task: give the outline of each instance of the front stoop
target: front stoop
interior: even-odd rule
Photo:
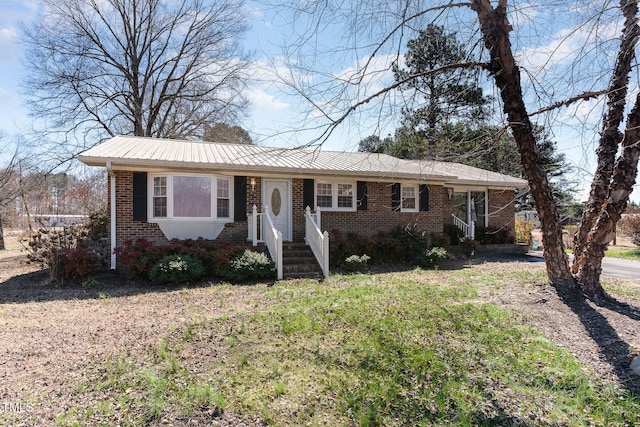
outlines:
[[[323,278],[322,270],[319,265],[309,246],[304,243],[283,243],[283,278]]]

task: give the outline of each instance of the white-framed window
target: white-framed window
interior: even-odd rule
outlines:
[[[181,176],[177,175],[173,177],[173,217],[198,218],[211,218],[211,207],[212,201],[211,192],[212,186],[211,177],[205,176]]]
[[[196,220],[209,219],[229,219],[232,215],[231,195],[232,191],[232,182],[231,178],[212,175],[177,173],[167,173],[163,174],[153,174],[151,182],[151,203],[149,215],[151,219],[160,219],[167,218],[183,220],[192,219]]]
[[[401,211],[406,212],[418,212],[418,187],[414,185],[401,185]]]
[[[318,182],[316,186],[316,203],[317,207],[324,208],[333,208],[333,185],[330,183],[326,183]]]
[[[226,178],[217,178],[217,198],[216,202],[217,208],[217,218],[230,218],[230,179]]]
[[[349,209],[353,208],[354,204],[354,193],[353,195],[354,188],[354,184],[346,184],[339,183],[337,186],[337,208],[345,208]]]
[[[487,214],[488,207],[487,200],[488,190],[468,189],[460,189],[456,188],[453,193],[454,203],[454,215],[467,223],[474,221],[477,227],[487,227],[489,224],[489,218]]]
[[[316,180],[316,206],[326,210],[355,210],[355,189],[356,187],[354,182],[347,182],[337,181],[329,182]]]
[[[153,197],[152,201],[153,217],[167,217],[167,176],[157,176],[153,178]]]

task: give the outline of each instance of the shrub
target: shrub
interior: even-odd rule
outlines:
[[[418,230],[415,225],[400,226],[388,232],[379,232],[373,237],[368,239],[354,233],[343,234],[337,230],[332,230],[330,240],[331,268],[343,268],[348,271],[350,267],[346,265],[346,259],[353,254],[364,253],[369,257],[369,263],[374,264],[415,263],[416,254],[420,254],[435,246],[440,247],[449,245],[449,237],[443,233],[428,233]]]
[[[275,268],[275,264],[266,254],[245,249],[241,254],[233,258],[226,266],[221,269],[221,277],[233,283],[237,283],[261,279],[269,279],[274,278]]]
[[[89,214],[88,219],[86,226],[88,231],[88,235],[91,240],[96,241],[103,238],[107,237],[108,233],[108,218],[106,210],[102,209],[96,211]]]
[[[37,263],[44,269],[49,270],[49,283],[57,280],[61,280],[65,277],[66,271],[67,253],[72,250],[77,248],[80,242],[87,238],[87,229],[81,226],[72,226],[59,229],[52,229],[42,228],[30,236],[27,258],[29,263]]]
[[[162,259],[172,253],[172,246],[157,246],[145,239],[137,239],[134,244],[131,240],[125,241],[123,246],[116,248],[116,253],[123,264],[128,274],[133,278],[139,280],[148,280],[151,269],[155,265]]]
[[[507,244],[514,243],[514,239],[508,227],[502,227],[498,228],[494,227],[477,227],[475,233],[475,240],[484,245],[491,244]]]
[[[434,247],[443,247],[451,245],[450,237],[447,234],[443,233],[431,233],[431,245]]]
[[[531,232],[534,227],[534,223],[531,221],[515,220],[515,239],[517,243],[523,243],[528,244],[531,237]]]
[[[640,215],[636,214],[630,214],[628,215],[624,215],[619,221],[617,225],[618,228],[622,234],[630,238],[633,244],[640,247]]]
[[[436,269],[441,263],[447,259],[448,255],[446,249],[440,247],[436,247],[420,252],[415,259],[415,263],[419,266],[426,269]]]
[[[367,262],[371,259],[368,255],[364,254],[362,256],[352,255],[346,258],[344,263],[344,267],[345,271],[350,272],[364,272],[367,266]]]
[[[232,258],[238,254],[238,248],[230,245],[230,243],[211,240],[201,238],[195,239],[189,239],[183,240],[173,239],[170,243],[173,253],[189,255],[200,260],[204,266],[205,270],[215,276],[219,275],[221,270]]]
[[[468,237],[466,237],[460,244],[462,251],[463,254],[468,258],[472,256],[478,248],[479,244],[477,241],[472,239]]]
[[[205,271],[205,276],[219,276],[222,268],[238,253],[238,249],[226,243],[199,238],[182,240],[172,239],[168,245],[155,245],[146,239],[139,239],[134,243],[130,240],[125,242],[123,246],[115,250],[131,278],[139,280],[149,280],[151,269],[163,258],[170,255],[183,255],[191,257],[200,261]]]
[[[152,268],[149,275],[152,282],[157,284],[164,283],[182,283],[202,278],[205,274],[205,270],[201,261],[188,255],[169,255],[163,258],[156,264]]]
[[[94,272],[96,265],[101,258],[98,253],[97,254],[93,248],[83,247],[80,247],[66,252],[65,273],[67,277],[81,282],[87,280],[92,273]]]
[[[443,233],[448,236],[451,245],[457,245],[465,238],[464,233],[454,224],[448,223],[443,225]]]

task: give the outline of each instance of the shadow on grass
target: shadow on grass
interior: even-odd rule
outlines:
[[[216,284],[225,283],[217,279],[205,279],[190,283],[157,285],[149,282],[141,282],[128,279],[125,275],[108,271],[101,272],[94,274],[90,282],[83,284],[73,282],[55,283],[48,283],[48,271],[37,271],[14,276],[4,282],[0,282],[0,304],[74,300],[101,299],[106,297],[113,298],[156,293],[172,292],[183,289],[208,287]],[[254,285],[258,282],[253,282],[236,286],[249,286]],[[271,282],[263,281],[261,283],[271,284]]]
[[[600,349],[600,353],[606,362],[612,366],[620,384],[629,392],[635,396],[640,396],[640,377],[634,374],[629,367],[633,357],[630,345],[621,338],[614,327],[610,324],[607,318],[590,302],[582,299],[578,299],[560,295],[562,300],[578,317],[588,334]],[[640,310],[612,299],[611,301],[601,304],[599,308],[610,310],[628,317],[634,320],[640,320]]]

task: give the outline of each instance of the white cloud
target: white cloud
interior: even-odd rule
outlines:
[[[18,36],[17,32],[13,29],[4,27],[6,28],[0,28],[0,58],[4,61],[13,56],[17,52],[18,48],[17,42]]]
[[[262,110],[269,111],[280,110],[285,109],[289,107],[288,103],[282,101],[275,96],[268,93],[262,88],[254,88],[247,93],[247,95],[252,104],[253,110]]]
[[[538,10],[536,5],[528,2],[518,3],[513,5],[513,9],[509,11],[509,15],[508,18],[513,27],[517,28],[521,28],[525,26],[534,21],[539,14]]]

